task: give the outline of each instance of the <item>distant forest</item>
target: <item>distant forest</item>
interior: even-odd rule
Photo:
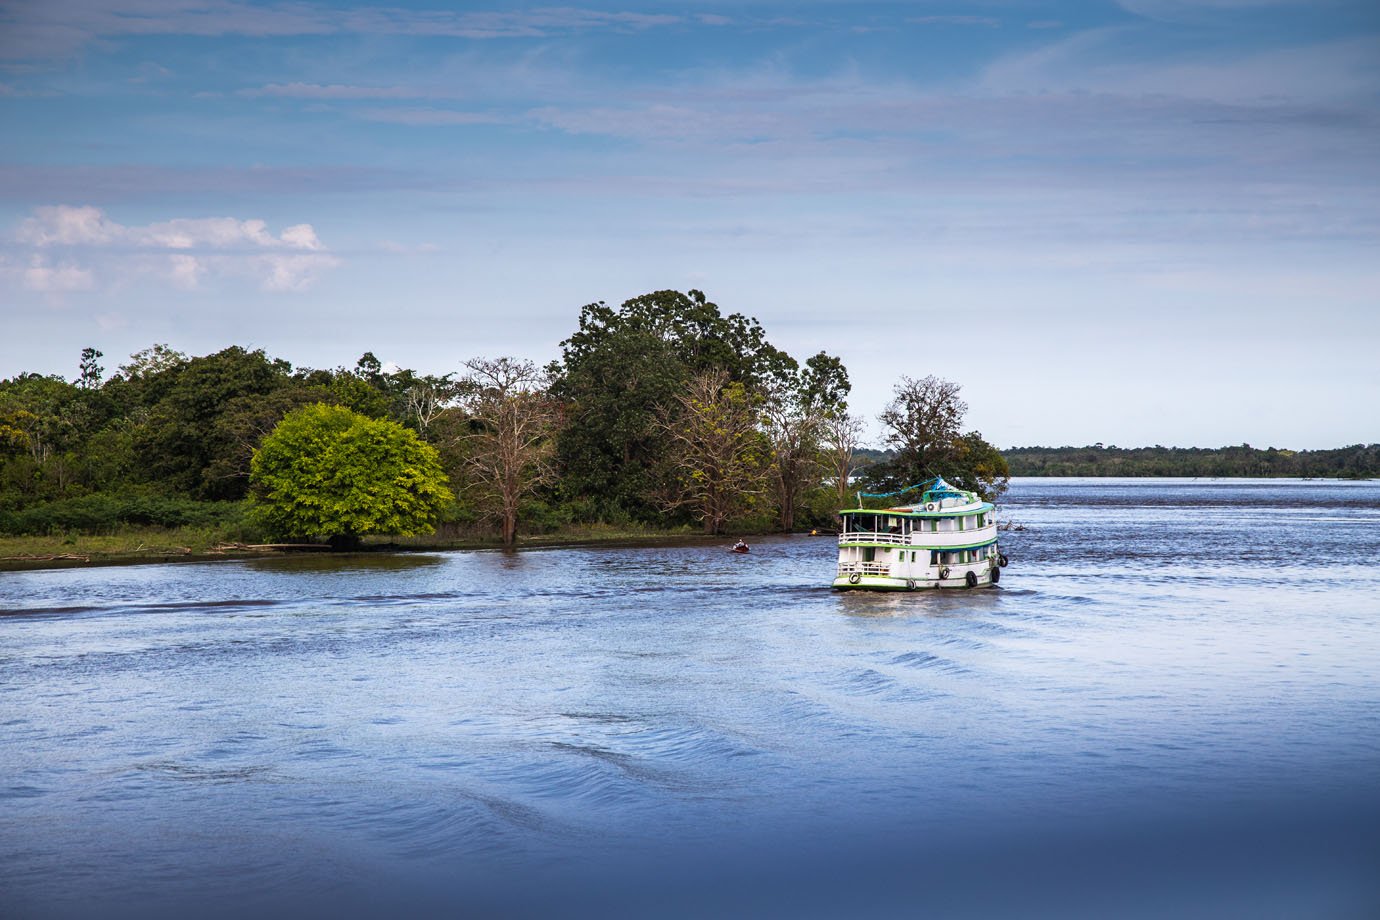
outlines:
[[[1212,448],[1150,447],[1124,448],[1099,444],[1082,447],[1018,447],[1002,451],[1012,476],[1211,477],[1282,477],[1364,479],[1380,477],[1380,444],[1361,444],[1326,450],[1296,451],[1272,447],[1261,449],[1247,445]]]

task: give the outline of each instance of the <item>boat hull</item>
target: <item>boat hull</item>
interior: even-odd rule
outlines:
[[[856,573],[837,575],[831,586],[836,590],[913,591],[932,589],[965,589],[996,586],[991,569],[973,570],[976,576],[976,584],[969,586],[965,571],[951,571],[949,578],[900,578],[888,576]]]

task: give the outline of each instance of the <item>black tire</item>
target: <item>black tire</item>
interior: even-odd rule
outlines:
[[[968,588],[973,588],[977,586],[978,582],[978,576],[974,571],[970,570],[965,573],[965,582]]]
[[[1004,554],[998,554],[998,562],[1000,567],[1005,567],[1008,565],[1009,561],[1008,557]]]
[[[940,580],[944,580],[948,578],[950,573],[950,568],[947,566],[943,566],[945,567],[940,568],[938,574]]]
[[[849,583],[855,585],[860,583],[861,577],[860,573],[855,572],[850,574],[848,578]]]
[[[907,579],[907,589],[913,592],[916,588],[916,583],[914,579]]]
[[[992,567],[990,575],[990,580],[991,584],[996,585],[1000,579],[1000,567]]]

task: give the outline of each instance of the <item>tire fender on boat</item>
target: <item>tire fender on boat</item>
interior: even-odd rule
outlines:
[[[848,579],[849,583],[855,585],[859,583],[861,579],[861,574],[856,572],[849,574]]]
[[[1008,557],[1004,554],[999,553],[997,559],[998,557],[998,563],[1000,567],[1006,567],[1009,561]]]
[[[996,585],[1000,579],[1000,567],[992,567],[990,574],[990,583]]]
[[[939,569],[938,575],[940,580],[948,579],[950,572],[950,568],[946,566]]]
[[[916,589],[916,582],[914,578],[910,578],[906,580],[907,588],[912,591]]]
[[[978,580],[977,574],[974,571],[970,570],[965,573],[965,582],[968,588],[976,587]]]

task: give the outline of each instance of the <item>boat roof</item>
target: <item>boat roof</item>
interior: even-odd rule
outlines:
[[[937,504],[946,499],[957,499],[963,502],[963,507],[979,504],[977,509],[968,508],[962,513],[969,513],[995,508],[991,503],[982,502],[976,493],[958,488],[948,483],[941,476],[931,481],[919,500],[911,504],[879,509],[856,508],[843,510],[839,514],[872,513],[915,514],[922,515],[949,514],[957,513],[958,509],[953,506],[932,511],[925,507],[932,503]],[[867,493],[860,493],[860,497],[886,497]],[[893,496],[902,493],[888,493]]]

